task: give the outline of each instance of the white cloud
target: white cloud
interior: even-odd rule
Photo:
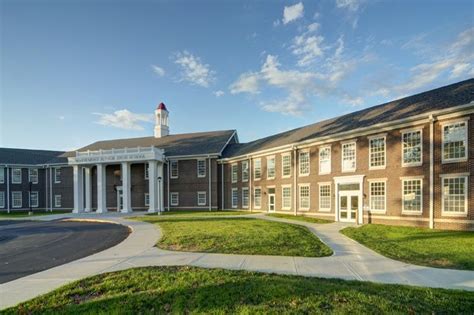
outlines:
[[[218,91],[213,91],[213,93],[216,97],[220,97],[224,95],[225,93],[225,92],[221,90],[216,90]]]
[[[342,99],[343,102],[350,105],[354,107],[356,107],[360,106],[364,104],[364,101],[362,97],[358,96],[352,96],[348,94],[346,94]]]
[[[200,58],[195,56],[187,51],[179,52],[175,55],[174,62],[181,67],[181,74],[180,81],[187,81],[194,85],[197,85],[203,87],[209,87],[210,84],[215,81],[214,73],[215,72],[211,70],[209,65],[202,63]]]
[[[320,24],[316,22],[314,23],[313,23],[307,26],[308,33],[309,32],[315,32],[319,29],[320,25]]]
[[[308,36],[304,34],[297,36],[293,39],[293,44],[291,47],[293,48],[292,52],[299,58],[297,62],[298,66],[307,66],[314,62],[317,58],[323,56],[323,48],[322,46],[324,39],[322,36]]]
[[[248,73],[241,74],[239,78],[235,82],[231,84],[229,88],[230,88],[231,94],[246,93],[256,94],[259,93],[259,75],[256,73],[250,72],[246,72]]]
[[[115,111],[111,114],[103,113],[92,113],[95,115],[99,116],[99,120],[95,122],[101,125],[114,127],[122,129],[133,130],[142,130],[144,129],[141,123],[146,122],[153,122],[154,118],[152,114],[140,114],[131,112],[125,109]]]
[[[59,116],[58,119],[60,120],[64,120],[65,118],[65,116]]]
[[[155,74],[156,74],[160,77],[163,77],[165,74],[165,70],[162,68],[156,65],[152,65],[151,67]]]
[[[284,8],[283,17],[282,21],[285,25],[302,17],[303,17],[304,11],[304,7],[302,2],[300,2],[296,4],[291,6],[285,6]]]
[[[356,11],[359,9],[360,5],[360,0],[336,0],[336,6],[341,9],[346,9],[350,11]]]
[[[457,65],[456,63],[451,71],[450,78],[458,78],[468,72],[472,72],[474,68],[472,66],[470,63],[458,63]]]

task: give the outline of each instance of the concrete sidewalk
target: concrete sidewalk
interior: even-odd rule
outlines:
[[[301,225],[306,226],[334,251],[334,255],[329,257],[315,258],[275,256],[198,253],[169,251],[154,247],[161,234],[158,226],[147,223],[127,220],[119,215],[80,215],[82,219],[91,218],[107,220],[130,226],[133,230],[130,236],[117,246],[91,256],[23,278],[0,285],[0,309],[14,305],[50,291],[69,282],[100,273],[121,270],[135,267],[154,266],[187,265],[209,268],[220,268],[330,278],[336,278],[387,283],[470,290],[474,292],[474,271],[466,271],[432,268],[412,265],[393,260],[380,255],[339,233],[347,224],[336,223],[328,224],[314,224],[305,222],[269,217],[260,214],[244,216],[255,218]]]

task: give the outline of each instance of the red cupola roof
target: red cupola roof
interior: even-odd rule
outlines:
[[[157,109],[160,110],[165,110],[167,111],[166,105],[162,102],[158,105]]]

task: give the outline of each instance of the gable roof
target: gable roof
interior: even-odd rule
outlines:
[[[169,135],[161,138],[149,137],[134,138],[99,141],[79,149],[77,151],[97,150],[102,149],[143,147],[153,146],[165,150],[166,157],[175,156],[204,155],[211,154],[220,154],[235,132],[235,130],[218,131],[191,133],[183,134]],[[68,152],[63,156],[74,156],[76,152]]]
[[[385,123],[411,117],[436,110],[440,110],[470,103],[474,101],[474,79],[470,79],[453,84],[372,107],[341,116],[329,119],[313,124],[253,141],[248,143],[232,144],[227,147],[223,154],[223,158],[229,158],[278,147],[321,137],[334,135],[345,132],[371,126],[376,124]]]
[[[28,149],[6,148],[0,148],[0,164],[19,165],[33,165],[56,164],[67,163],[67,159],[61,156],[65,151],[34,150]]]

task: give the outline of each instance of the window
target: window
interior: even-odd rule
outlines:
[[[21,184],[22,180],[21,175],[22,175],[21,168],[13,168],[12,171],[12,184]]]
[[[407,131],[402,134],[402,166],[417,166],[422,165],[422,130],[417,130],[415,131]]]
[[[149,178],[149,165],[147,164],[145,164],[145,168],[144,175],[145,180],[148,180]]]
[[[5,208],[5,194],[2,190],[0,193],[0,208]]]
[[[386,138],[384,135],[383,137],[369,138],[369,154],[370,158],[369,165],[369,169],[381,169],[385,168],[386,164]]]
[[[309,184],[301,184],[299,187],[299,209],[302,210],[309,210],[310,206],[310,188]]]
[[[29,171],[29,182],[31,182],[35,184],[39,183],[38,182],[38,169],[31,169],[27,170]]]
[[[5,168],[1,167],[0,170],[0,184],[3,184],[5,179]]]
[[[37,207],[39,206],[38,193],[39,192],[34,192],[32,191],[29,195],[29,203],[30,207]]]
[[[261,159],[259,158],[254,160],[254,180],[260,180],[261,176]]]
[[[370,181],[369,184],[370,198],[369,202],[370,206],[370,211],[375,212],[385,212],[386,210],[386,182],[384,181]]]
[[[282,157],[282,177],[285,178],[290,177],[291,175],[291,154],[287,153],[289,154],[283,154]]]
[[[291,208],[291,186],[289,185],[287,186],[282,186],[282,209],[285,210],[290,210]]]
[[[249,162],[247,161],[243,161],[241,162],[242,172],[242,180],[243,182],[247,182],[249,178]]]
[[[310,171],[310,153],[308,152],[300,152],[299,155],[299,175],[302,176],[309,175]]]
[[[61,168],[57,167],[58,168],[54,168],[54,182],[57,183],[61,183]]]
[[[324,147],[319,149],[319,174],[327,174],[331,173],[331,147]]]
[[[202,159],[198,160],[197,161],[197,177],[201,178],[206,177],[206,160]]]
[[[237,164],[232,164],[231,167],[231,179],[232,183],[236,183],[238,180],[238,164],[236,163]]]
[[[179,193],[177,192],[171,192],[170,195],[170,205],[173,206],[178,206],[179,204]]]
[[[150,197],[149,193],[145,193],[144,196],[144,204],[147,208],[150,204]]]
[[[355,171],[356,169],[356,143],[354,142],[349,142],[351,143],[346,143],[342,144],[342,171],[344,172],[351,171]]]
[[[176,161],[170,161],[170,173],[171,171],[170,177],[174,179],[178,178],[179,174],[178,161],[174,160]]]
[[[330,211],[331,209],[331,184],[327,183],[328,184],[320,184],[319,187],[319,211]]]
[[[249,206],[249,189],[247,188],[242,188],[242,207],[244,208],[248,208]]]
[[[466,176],[447,176],[442,178],[442,214],[445,215],[457,216],[455,215],[462,216],[467,215],[468,201],[467,195],[468,177]]]
[[[271,157],[267,157],[267,179],[274,179],[275,177],[275,157],[273,156]]]
[[[206,205],[207,201],[207,195],[205,191],[203,192],[198,192],[197,195],[197,199],[198,205]]]
[[[254,187],[254,207],[258,209],[261,207],[261,189],[260,187],[256,187],[255,189]]]
[[[467,121],[463,121],[454,123],[443,125],[443,133],[442,152],[443,162],[456,161],[463,160],[467,159]]]
[[[57,208],[62,206],[62,196],[60,195],[55,195],[54,198],[54,206]]]
[[[238,206],[238,197],[239,199],[238,193],[238,189],[236,188],[232,188],[232,197],[231,195],[232,208],[237,208]]]
[[[414,213],[421,214],[422,210],[422,179],[404,179],[402,186],[403,191],[402,196],[402,212],[410,213]]]
[[[21,192],[15,191],[17,192],[12,192],[12,207],[15,208],[21,208],[22,206],[22,192]]]

